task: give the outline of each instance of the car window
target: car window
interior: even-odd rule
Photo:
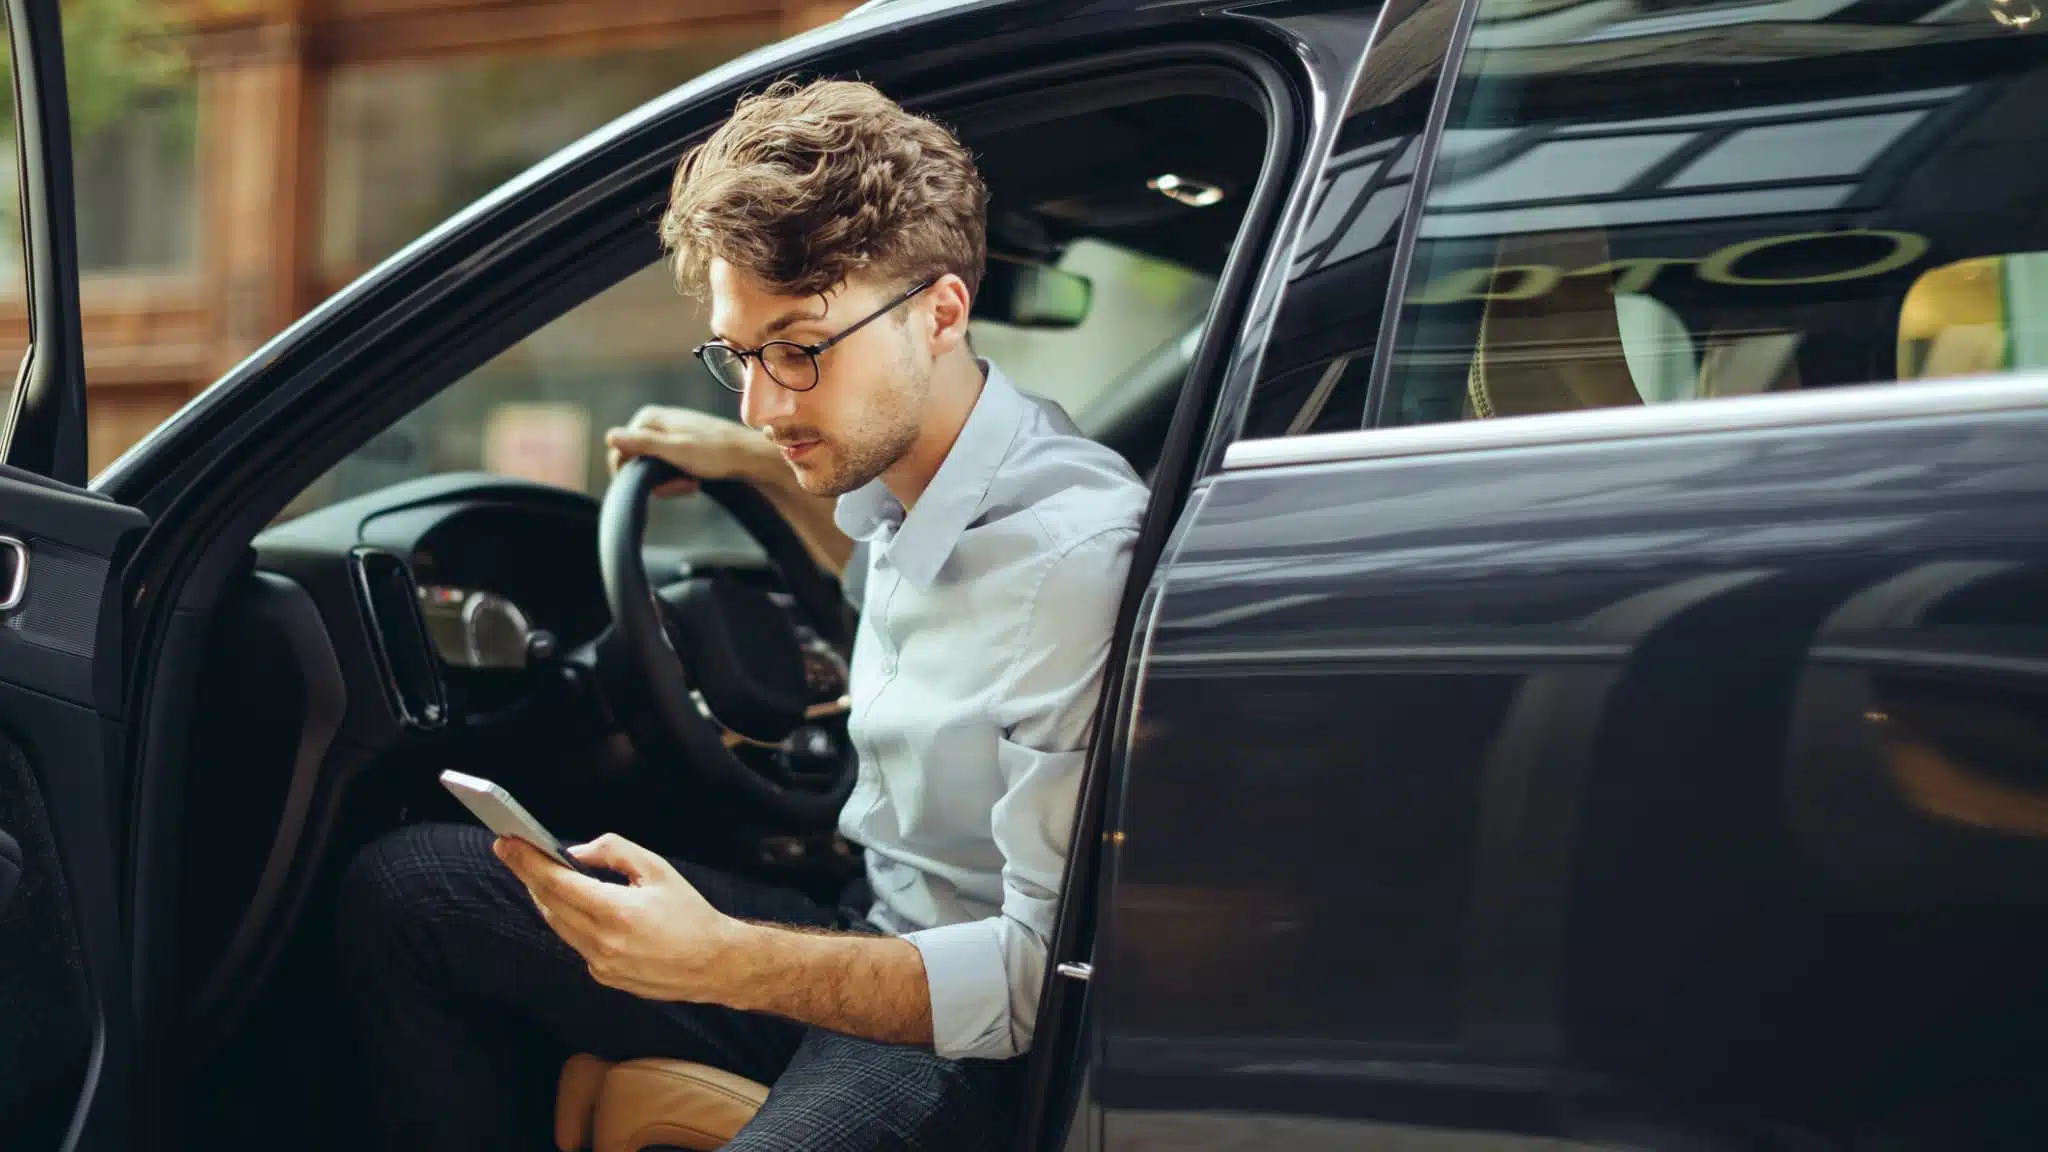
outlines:
[[[561,316],[447,388],[329,471],[285,510],[284,519],[419,476],[475,470],[529,479],[601,497],[609,481],[602,436],[647,404],[687,407],[737,419],[739,397],[716,384],[691,352],[710,336],[704,305],[678,291],[665,264],[657,262]],[[1088,276],[1093,286],[1090,312],[1077,328],[1023,329],[978,320],[969,337],[977,353],[993,359],[1022,387],[1056,401],[1078,419],[1161,339],[1200,322],[1214,283],[1200,273],[1086,237],[1067,247],[1059,267]],[[755,557],[759,550],[735,521],[709,500],[655,501],[647,525],[648,544]]]
[[[1897,373],[1900,380],[1927,379],[1991,373],[2048,369],[2048,251],[1977,257],[1944,265],[1920,275],[1906,295],[1899,321]]]
[[[1389,294],[1394,248],[1415,175],[1420,140],[1458,7],[1456,0],[1427,0],[1401,7],[1389,19],[1358,78],[1332,151],[1320,174],[1313,209],[1293,252],[1289,280],[1263,357],[1240,437],[1254,439],[1361,427],[1384,305]]]
[[[198,107],[201,87],[193,52],[175,28],[179,21],[161,3],[63,3],[61,7],[71,151],[77,269],[80,276],[80,329],[88,378],[95,390],[88,412],[88,473],[95,472],[161,418],[166,392],[182,400],[204,344],[183,327],[201,265]],[[16,370],[27,348],[29,325],[13,95],[8,116],[0,120],[0,331],[0,427],[10,418]]]
[[[678,292],[664,264],[652,264],[552,321],[442,391],[335,466],[284,510],[284,519],[421,476],[481,470],[601,496],[609,479],[601,437],[608,428],[627,423],[642,406],[655,404],[695,408],[737,418],[738,397],[719,386],[693,357],[692,348],[709,337],[702,306]],[[653,545],[689,540],[703,548],[753,550],[746,535],[708,500],[663,500],[651,506],[647,536]]]
[[[1379,423],[1403,425],[1928,378],[1963,364],[1994,371],[2022,367],[2006,335],[2035,324],[2023,310],[1988,315],[1983,307],[2031,304],[2034,263],[2001,258],[2048,247],[2037,157],[2044,135],[2037,109],[2048,82],[2038,24],[1984,4],[1895,11],[1859,6],[1661,4],[1653,14],[1631,6],[1481,0],[1423,208]]]

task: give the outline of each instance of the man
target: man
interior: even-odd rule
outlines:
[[[695,1059],[774,1085],[763,1109],[731,1149],[995,1148],[1020,1129],[1023,1076],[1103,666],[1146,492],[1119,457],[1077,435],[1058,410],[1025,397],[967,346],[968,313],[985,264],[984,187],[966,151],[944,130],[858,83],[781,84],[740,104],[728,124],[680,163],[661,230],[684,288],[709,293],[712,340],[698,354],[726,386],[742,392],[742,426],[698,414],[652,409],[608,436],[612,462],[651,453],[701,478],[742,477],[766,491],[825,564],[837,569],[862,541],[866,562],[845,574],[864,604],[851,670],[859,780],[840,817],[841,832],[864,848],[872,906],[848,911],[603,837],[574,851],[631,883],[601,884],[468,824],[408,828],[365,849],[343,881],[341,941],[387,1149],[530,1147],[538,1133],[516,1130],[517,1036],[544,1033],[560,1052]]]

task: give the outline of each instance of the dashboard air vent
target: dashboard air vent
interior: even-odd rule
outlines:
[[[430,729],[444,725],[448,710],[444,685],[419,604],[417,587],[403,558],[382,549],[362,547],[350,554],[359,598],[368,624],[369,636],[389,700],[403,723],[415,728]]]

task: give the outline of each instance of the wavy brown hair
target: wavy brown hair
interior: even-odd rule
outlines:
[[[965,282],[970,298],[978,291],[986,261],[986,189],[970,155],[945,127],[907,111],[866,83],[822,79],[803,86],[787,79],[739,102],[729,120],[679,162],[660,230],[661,242],[673,253],[676,281],[686,292],[702,293],[710,260],[720,257],[782,296],[821,295],[859,272],[908,284],[952,272]]]

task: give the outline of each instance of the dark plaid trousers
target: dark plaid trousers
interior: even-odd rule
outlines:
[[[1010,1148],[1018,1138],[1025,1090],[1023,1060],[947,1060],[925,1049],[863,1041],[774,1017],[711,1006],[647,1001],[595,983],[582,960],[539,917],[526,891],[490,850],[491,834],[476,825],[420,825],[401,830],[363,849],[343,876],[338,915],[340,960],[369,1087],[374,1124],[385,1152],[540,1149],[552,1147],[546,1118],[554,1083],[542,1076],[573,1051],[610,1059],[660,1056],[709,1063],[773,1087],[761,1112],[727,1147],[737,1152]],[[716,908],[744,919],[857,930],[865,910],[825,908],[805,896],[679,861],[675,864]]]

